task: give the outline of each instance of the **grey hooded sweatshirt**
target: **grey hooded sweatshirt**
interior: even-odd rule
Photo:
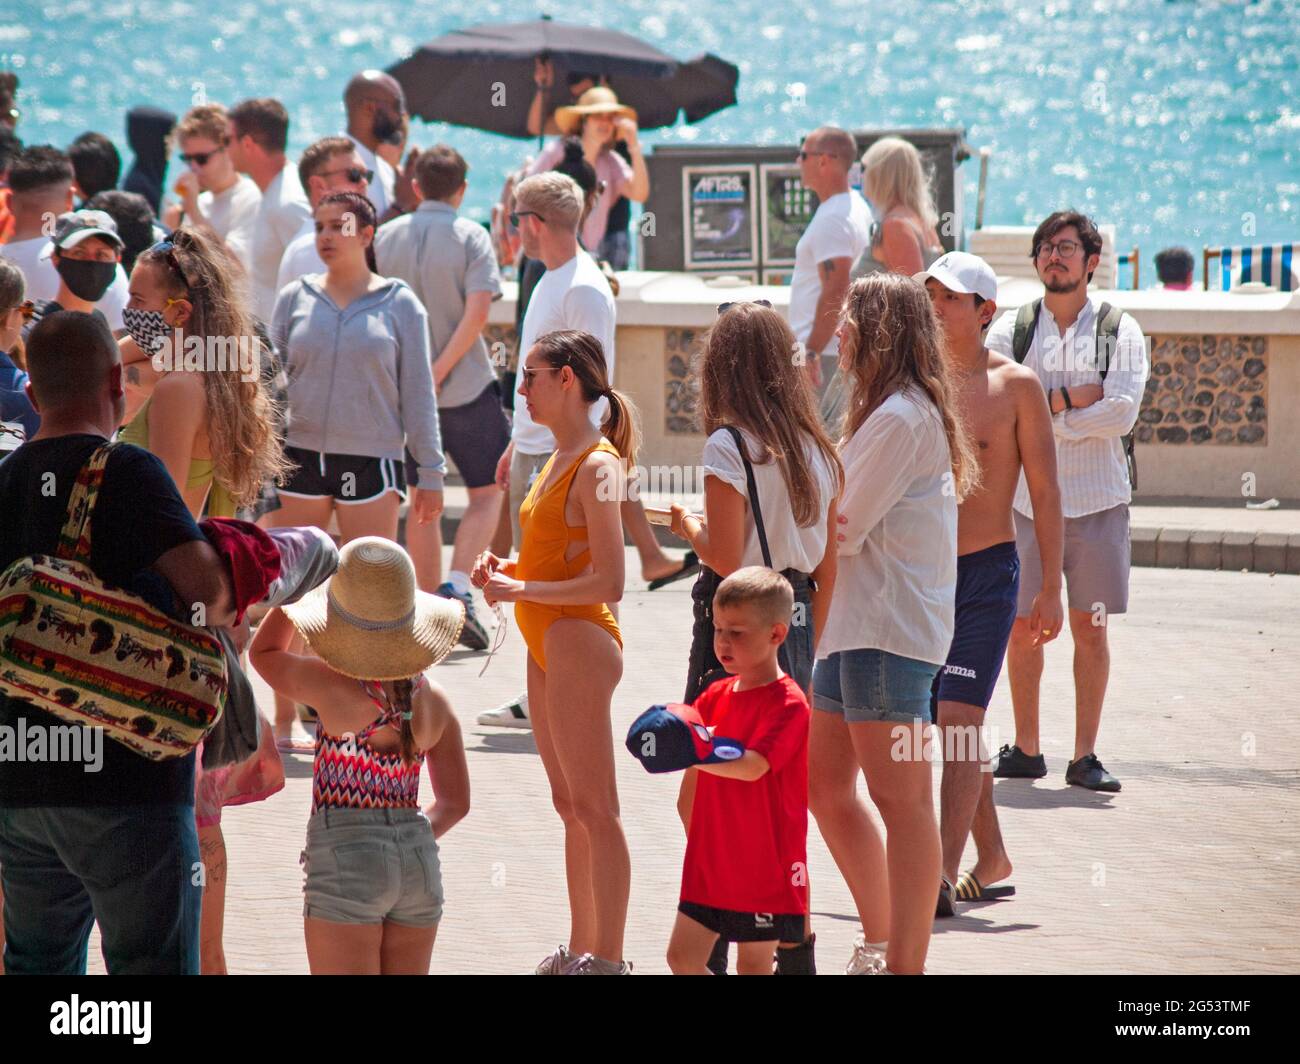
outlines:
[[[315,452],[373,457],[403,462],[406,448],[418,462],[418,488],[441,491],[445,469],[431,363],[426,311],[406,282],[388,278],[385,285],[359,298],[341,310],[310,275],[291,282],[279,292],[271,323],[270,338],[287,373],[287,445]]]

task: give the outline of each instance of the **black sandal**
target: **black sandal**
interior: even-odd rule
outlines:
[[[680,580],[693,575],[700,569],[700,561],[695,551],[688,551],[683,558],[682,567],[674,573],[658,578],[649,582],[648,591],[654,591]]]

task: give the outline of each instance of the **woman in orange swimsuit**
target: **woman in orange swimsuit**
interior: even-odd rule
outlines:
[[[488,552],[480,556],[471,578],[489,603],[516,602],[516,621],[528,647],[528,695],[534,735],[565,830],[566,869],[571,916],[570,939],[539,965],[537,974],[627,974],[631,968],[621,958],[630,884],[630,858],[619,815],[610,715],[612,694],[622,675],[622,645],[618,625],[608,606],[622,598],[624,580],[624,549],[620,508],[623,464],[635,461],[635,414],[629,399],[609,386],[601,343],[585,332],[561,331],[542,336],[525,356],[519,390],[534,421],[553,431],[558,447],[536,478],[520,510],[522,540],[517,562],[507,562]],[[599,430],[591,422],[591,407],[607,400],[609,411]]]

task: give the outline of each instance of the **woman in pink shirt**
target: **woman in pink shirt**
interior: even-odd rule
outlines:
[[[649,193],[649,177],[639,143],[636,112],[631,108],[620,104],[612,90],[603,86],[596,86],[581,94],[576,105],[557,109],[554,116],[561,135],[577,135],[581,138],[586,159],[592,164],[603,187],[596,204],[583,224],[580,234],[582,245],[594,255],[605,235],[610,210],[621,195],[634,202],[645,202]],[[563,157],[563,138],[550,142],[530,168],[530,175],[555,169]],[[625,142],[631,164],[614,149],[618,141]]]

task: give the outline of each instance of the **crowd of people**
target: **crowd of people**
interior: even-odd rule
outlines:
[[[1045,649],[1068,623],[1074,644],[1077,738],[1065,780],[1098,791],[1121,789],[1095,753],[1109,665],[1106,620],[1128,608],[1130,447],[1148,361],[1141,329],[1088,292],[1102,237],[1085,214],[1055,211],[1034,232],[1033,259],[1045,295],[997,322],[997,276],[976,255],[944,251],[921,157],[905,139],[882,138],[859,160],[853,136],[829,125],[808,133],[798,154],[801,178],[820,203],[798,245],[787,316],[763,300],[723,303],[696,356],[704,506],[662,514],[686,554],[664,552],[636,491],[617,491],[636,464],[638,412],[615,383],[617,271],[627,266],[627,206],[650,192],[634,114],[596,76],[569,76],[570,103],[544,113],[555,71],[539,61],[531,128],[559,135],[508,181],[490,231],[459,215],[469,168],[454,147],[405,148],[409,121],[400,84],[378,71],[358,73],[343,92],[347,128],[288,159],[289,115],[276,99],[200,104],[181,117],[137,108],[127,122],[136,164],[120,189],[117,149],[94,133],[63,150],[0,136],[0,412],[7,454],[0,469],[0,575],[65,548],[67,521],[84,520],[89,569],[165,615],[218,633],[230,689],[222,722],[185,756],[153,761],[110,741],[101,773],[76,764],[0,759],[0,871],[8,972],[84,973],[90,925],[99,921],[109,972],[224,973],[224,890],[230,878],[220,824],[224,806],[263,800],[284,786],[283,756],[315,755],[305,865],[304,932],[312,973],[427,973],[444,902],[437,840],[469,811],[469,773],[451,697],[428,672],[457,645],[489,654],[511,604],[528,656],[521,696],[478,717],[481,725],[531,728],[563,829],[570,935],[537,965],[537,974],[628,974],[624,937],[633,868],[620,815],[611,707],[625,664],[619,617],[628,537],[651,589],[694,576],[687,690],[626,743],[651,771],[683,770],[677,809],[688,837],[681,892],[666,959],[674,973],[726,973],[732,942],[741,974],[815,974],[806,841],[810,812],[852,894],[862,924],[847,974],[923,973],[934,919],[1015,890],[993,798],[993,777],[1044,777],[1037,722]],[[507,265],[519,276],[518,354],[503,364],[483,335]],[[990,763],[979,733],[1006,657],[1017,732]],[[21,695],[0,650],[0,727],[57,728],[62,719]],[[441,519],[448,456],[469,493],[444,573]],[[276,693],[274,709],[255,705],[249,669]],[[860,774],[886,829],[882,838],[856,787]],[[185,165],[165,203],[164,176],[171,153]],[[943,761],[938,813],[932,799],[934,745]],[[422,764],[436,800],[419,808]],[[865,197],[849,181],[860,160]],[[66,627],[70,655],[84,635]]]

